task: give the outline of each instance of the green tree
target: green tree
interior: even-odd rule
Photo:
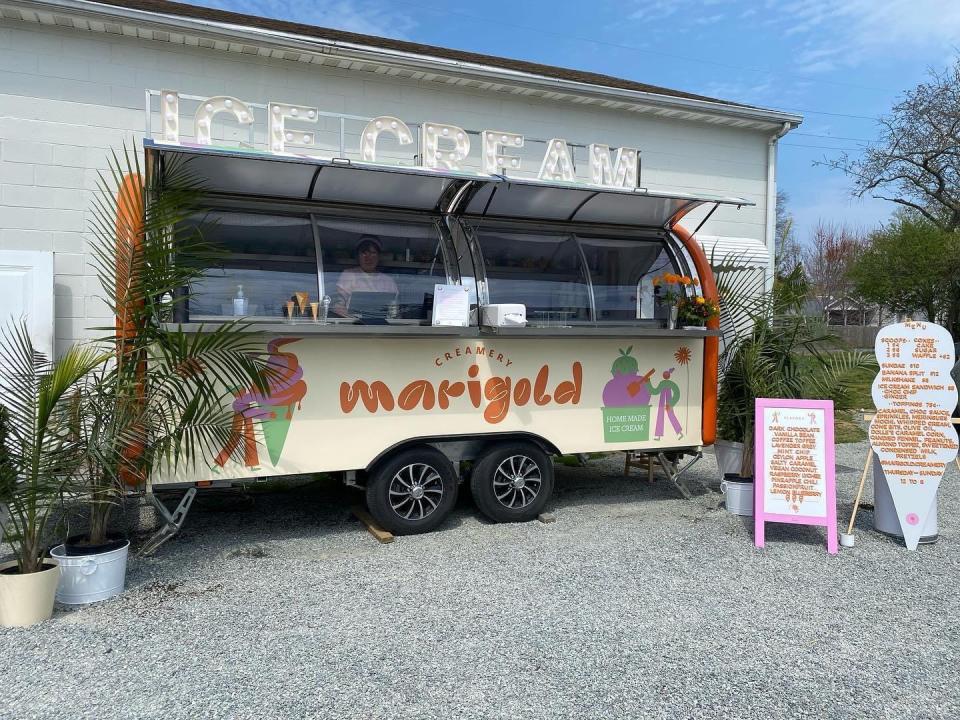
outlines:
[[[957,314],[960,307],[960,233],[946,230],[917,213],[899,213],[890,224],[872,233],[869,245],[859,256],[850,270],[850,276],[858,294],[867,300],[904,314],[923,313],[928,321],[945,323],[957,337],[959,331]]]

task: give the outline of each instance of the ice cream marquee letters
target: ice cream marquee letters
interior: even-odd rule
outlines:
[[[426,168],[444,170],[459,170],[472,149],[468,131],[456,125],[427,121],[420,125],[420,165]],[[319,114],[317,107],[268,102],[268,150],[277,154],[291,154],[290,148],[306,149],[315,143],[315,134],[310,130],[288,125],[288,121],[299,123],[316,124]],[[597,186],[634,189],[639,181],[639,150],[621,146],[612,158],[609,145],[593,143],[588,146],[590,183]],[[498,130],[485,130],[480,133],[482,170],[489,175],[520,171],[521,159],[505,151],[524,147],[524,135]],[[217,96],[201,101],[194,117],[194,137],[197,144],[212,145],[212,120],[218,113],[231,114],[242,126],[254,123],[253,111],[248,104],[234,97]],[[360,153],[363,161],[376,163],[378,138],[383,135],[392,136],[400,146],[414,144],[414,135],[409,126],[396,116],[378,116],[369,121],[360,136]],[[540,180],[578,182],[569,145],[565,139],[552,138],[547,143],[538,174]],[[164,143],[179,143],[179,94],[171,89],[160,92]]]

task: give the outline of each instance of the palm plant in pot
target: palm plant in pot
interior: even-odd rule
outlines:
[[[3,537],[13,549],[15,560],[0,564],[0,626],[27,626],[51,617],[60,572],[55,562],[45,557],[51,522],[61,504],[60,499],[71,492],[71,481],[85,454],[83,444],[69,429],[67,401],[71,394],[104,359],[95,347],[75,345],[53,362],[34,347],[23,322],[4,330],[0,353],[0,504],[7,506],[1,526]]]
[[[875,367],[875,361],[869,353],[839,350],[839,341],[823,324],[802,314],[802,306],[807,294],[807,284],[801,267],[778,279],[770,290],[763,288],[763,279],[735,262],[718,268],[718,289],[725,312],[721,326],[723,347],[720,359],[721,379],[718,400],[718,435],[723,440],[742,444],[742,455],[736,472],[739,479],[752,479],[754,472],[754,424],[756,398],[815,399],[832,399],[836,410],[852,408],[853,396],[849,389],[850,382],[861,370]]]
[[[202,191],[184,163],[168,163],[144,176],[135,152],[110,157],[110,173],[101,177],[94,209],[92,253],[106,301],[117,318],[116,327],[98,342],[108,349],[110,361],[97,370],[71,406],[71,430],[86,449],[79,472],[88,502],[88,529],[52,551],[61,561],[63,578],[57,600],[71,605],[107,599],[123,590],[129,539],[108,534],[113,513],[130,491],[141,488],[150,474],[161,467],[173,472],[205,463],[234,438],[233,413],[229,406],[230,388],[255,386],[266,391],[268,367],[262,345],[236,321],[192,333],[166,323],[176,303],[188,300],[184,289],[203,274],[203,267],[219,254],[204,238],[202,225],[185,222],[199,212]]]

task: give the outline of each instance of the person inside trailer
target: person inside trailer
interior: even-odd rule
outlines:
[[[399,291],[394,279],[379,270],[378,266],[383,246],[378,236],[368,234],[361,236],[356,245],[357,266],[343,270],[338,278],[331,308],[334,314],[343,317],[368,314],[385,314],[385,310],[388,306],[395,305]]]

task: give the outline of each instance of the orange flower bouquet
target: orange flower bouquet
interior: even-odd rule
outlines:
[[[670,308],[670,318],[668,322],[668,327],[673,327],[677,319],[684,319],[685,316],[682,309],[691,303],[695,303],[698,296],[689,294],[696,291],[692,289],[699,286],[699,280],[685,275],[667,272],[653,278],[653,284],[656,290],[660,305]]]
[[[680,299],[686,297],[686,289],[692,285],[698,285],[700,281],[687,277],[689,276],[666,272],[661,275],[654,277],[653,282],[654,287],[661,289],[658,295],[663,303],[669,305],[676,305]]]

